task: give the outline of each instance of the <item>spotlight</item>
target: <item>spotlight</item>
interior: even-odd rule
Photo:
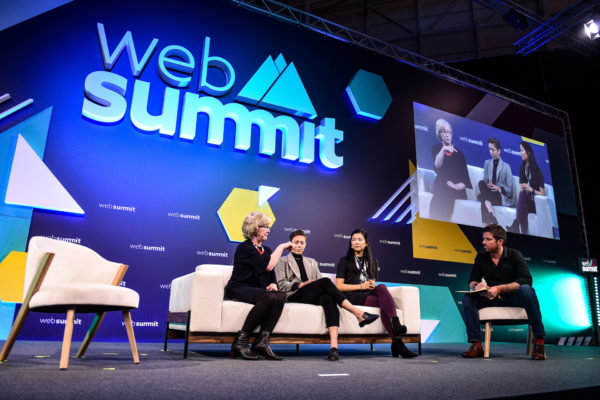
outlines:
[[[584,24],[585,31],[588,37],[593,40],[599,38],[600,36],[598,25],[599,24],[595,23],[593,19]]]

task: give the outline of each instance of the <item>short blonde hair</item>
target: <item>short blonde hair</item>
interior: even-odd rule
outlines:
[[[440,130],[444,127],[448,128],[452,133],[452,127],[449,122],[441,118],[440,118],[436,121],[435,126],[435,130],[437,139],[441,142],[440,135]]]
[[[258,211],[254,211],[247,215],[244,220],[242,227],[242,231],[244,238],[249,239],[256,235],[260,226],[270,226],[271,220],[267,215],[263,213]]]

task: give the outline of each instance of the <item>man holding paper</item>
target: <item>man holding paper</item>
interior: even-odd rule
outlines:
[[[546,358],[544,350],[544,338],[545,333],[538,300],[532,285],[532,276],[522,255],[519,251],[504,246],[506,239],[506,232],[500,225],[490,224],[483,228],[483,250],[478,253],[475,259],[469,282],[470,291],[481,291],[478,293],[466,294],[462,301],[468,341],[471,345],[468,351],[462,353],[462,356],[468,358],[483,357],[484,353],[481,343],[481,335],[478,310],[485,307],[522,307],[526,310],[535,338],[532,358],[536,360],[542,360]]]

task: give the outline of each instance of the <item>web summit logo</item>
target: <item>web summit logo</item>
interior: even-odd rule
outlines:
[[[335,146],[343,140],[343,131],[335,129],[335,118],[322,118],[317,127],[313,122],[317,114],[294,64],[286,62],[281,53],[275,60],[269,55],[235,98],[236,102],[224,104],[218,97],[228,94],[233,87],[235,80],[235,69],[226,59],[210,55],[210,37],[205,37],[198,69],[199,75],[197,93],[193,91],[184,92],[179,133],[179,140],[192,142],[196,139],[198,114],[205,114],[208,120],[207,144],[220,147],[223,141],[225,121],[230,119],[235,125],[235,150],[248,151],[251,144],[251,131],[253,126],[259,130],[259,153],[271,157],[275,152],[277,131],[281,134],[281,158],[310,165],[315,159],[315,141],[319,147],[319,159],[326,168],[337,169],[343,165],[343,157],[336,155]],[[162,113],[158,115],[148,114],[150,83],[139,79],[142,72],[149,62],[157,47],[158,39],[153,39],[139,60],[131,32],[127,31],[113,51],[110,51],[103,24],[97,23],[97,30],[105,70],[92,72],[86,77],[82,115],[93,122],[105,124],[116,124],[121,122],[127,112],[128,104],[125,98],[128,82],[126,78],[111,71],[124,51],[127,51],[132,74],[135,79],[129,115],[133,125],[143,132],[153,133],[157,131],[163,137],[174,137],[180,112],[179,108],[181,89],[190,88],[191,78],[196,69],[195,59],[191,52],[182,46],[170,45],[163,48],[157,59],[158,73],[162,81],[167,84],[164,91]],[[220,70],[225,78],[225,84],[218,86],[208,81],[208,67]],[[305,119],[300,125],[291,115]],[[264,109],[286,114],[275,116]],[[258,108],[251,110],[239,103],[244,103]],[[208,95],[200,96],[201,91]]]

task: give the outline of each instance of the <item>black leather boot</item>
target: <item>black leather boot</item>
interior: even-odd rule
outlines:
[[[231,352],[234,357],[238,356],[246,360],[258,360],[259,358],[250,348],[248,342],[249,342],[250,334],[247,332],[242,331],[238,331],[237,335],[231,347]]]
[[[417,354],[412,352],[406,347],[401,338],[394,338],[391,345],[392,356],[395,357],[401,356],[403,358],[412,358],[417,357]]]
[[[274,360],[283,360],[283,357],[275,354],[272,350],[269,344],[270,336],[270,332],[260,331],[252,347],[255,352],[262,355],[267,359]]]
[[[392,327],[394,336],[397,338],[407,333],[407,328],[406,326],[401,324],[399,319],[396,315],[396,317],[392,317],[391,322],[392,320]]]

